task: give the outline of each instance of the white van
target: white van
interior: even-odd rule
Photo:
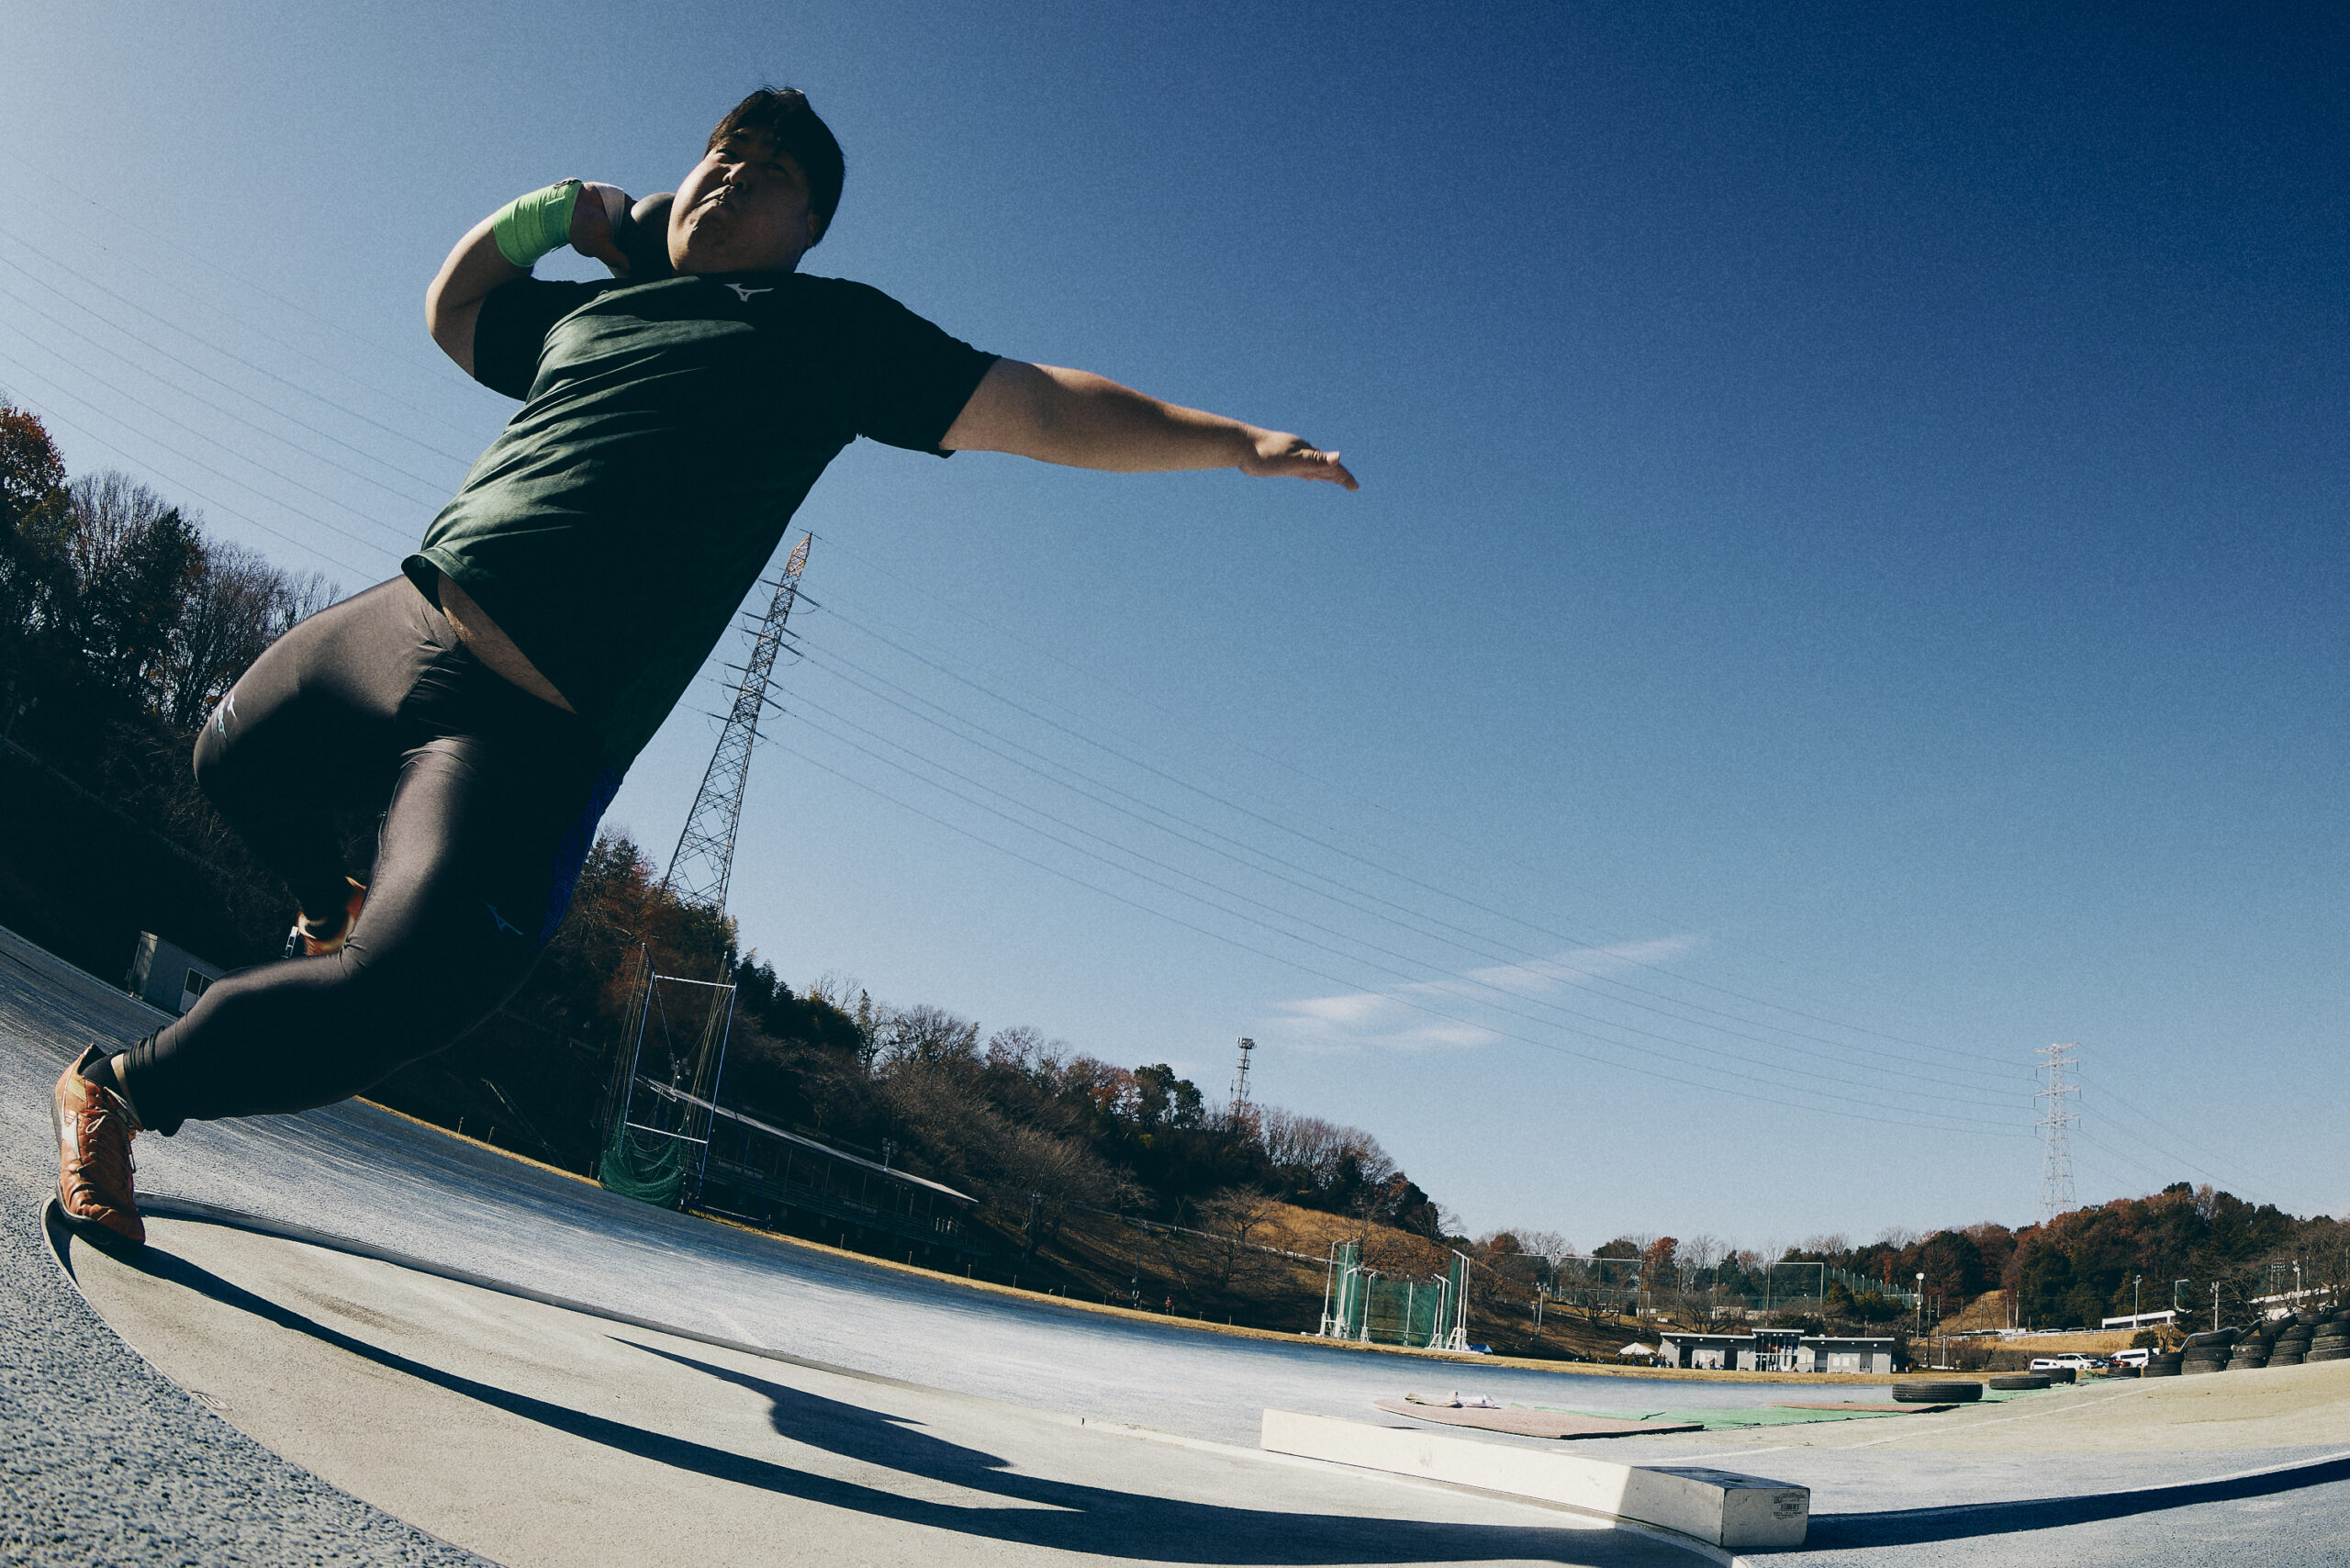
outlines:
[[[2132,1367],[2143,1371],[2147,1367],[2154,1351],[2146,1347],[2118,1351],[2111,1358],[2116,1363]]]

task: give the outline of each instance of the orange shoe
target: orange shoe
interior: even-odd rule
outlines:
[[[367,888],[346,877],[351,891],[343,909],[330,920],[315,920],[306,914],[300,914],[289,935],[288,956],[320,957],[333,954],[341,950],[363,908]]]
[[[97,1226],[136,1245],[144,1244],[144,1231],[133,1190],[131,1141],[142,1127],[121,1095],[84,1077],[81,1069],[103,1055],[95,1044],[59,1080],[52,1097],[52,1121],[60,1149],[59,1203],[67,1218],[84,1226]]]

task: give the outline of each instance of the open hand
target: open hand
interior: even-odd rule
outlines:
[[[1241,471],[1252,476],[1296,477],[1338,483],[1350,491],[1360,489],[1359,482],[1341,463],[1339,452],[1320,450],[1301,437],[1285,432],[1259,431],[1254,433],[1254,453],[1239,464]]]
[[[618,243],[617,230],[622,216],[629,212],[631,202],[625,192],[616,185],[585,182],[573,207],[569,238],[572,247],[580,253],[605,263],[619,275],[626,276],[630,269],[629,258]]]

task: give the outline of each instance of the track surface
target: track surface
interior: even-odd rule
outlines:
[[[1248,1446],[1265,1406],[1374,1419],[1369,1401],[1413,1388],[1472,1387],[1502,1400],[1629,1413],[1700,1402],[1695,1387],[1370,1357],[1314,1345],[1239,1339],[991,1294],[745,1235],[628,1203],[361,1105],[190,1128],[175,1138],[140,1140],[142,1188],[273,1216],[687,1328],[958,1393]],[[124,1041],[153,1026],[154,1014],[2,932],[0,935],[0,1420],[13,1439],[0,1462],[0,1558],[34,1562],[209,1561],[457,1562],[473,1560],[324,1485],[235,1433],[126,1351],[55,1271],[32,1214],[53,1175],[46,1109],[49,1082],[88,1039]],[[1908,1418],[1840,1424],[1814,1439],[1771,1433],[1613,1439],[1588,1451],[1639,1462],[1698,1457],[1814,1487],[1814,1546],[1790,1562],[2132,1563],[2182,1561],[2185,1540],[2199,1562],[2350,1563],[2350,1466],[2310,1463],[2350,1448],[2350,1431],[2253,1423],[2238,1449],[2170,1439],[2135,1450],[2125,1433],[2084,1442],[2064,1418],[2018,1423],[1958,1452]],[[1818,1384],[1706,1384],[1702,1403],[1727,1406],[1817,1394]],[[2280,1476],[2227,1481],[2252,1468],[2299,1465]]]

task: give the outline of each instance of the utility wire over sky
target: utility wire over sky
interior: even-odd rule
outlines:
[[[1221,56],[1088,20],[1050,60],[995,48],[957,62],[887,19],[819,11],[762,71],[808,85],[849,141],[851,182],[837,231],[807,264],[882,285],[986,349],[1104,369],[1241,411],[1293,407],[1366,477],[1351,509],[1268,498],[1229,476],[1174,476],[1112,494],[1081,476],[853,450],[803,514],[825,540],[778,745],[746,800],[733,902],[747,938],[797,979],[855,969],[879,996],[1040,1025],[1094,1053],[1219,1075],[1233,1035],[1259,1039],[1262,1095],[1372,1127],[1427,1187],[1481,1218],[1772,1229],[1789,1208],[1852,1226],[1853,1170],[1885,1224],[2030,1215],[2034,1049],[2081,1039],[2081,1199],[2196,1179],[2300,1210],[2348,1206],[2338,1131],[2269,1142],[2280,1120],[2341,1126],[2338,1085],[2277,1103],[2207,1066],[2241,1032],[2304,1080],[2339,1047],[2341,894],[2343,484],[2342,182],[2294,54],[2247,34],[2177,127],[2129,118],[2190,56],[2147,43],[2090,83],[2046,73],[2038,40],[1975,39],[1953,18],[1863,39],[1811,17],[1774,37],[1682,40],[1626,18],[1549,19],[1505,49],[1476,24],[1418,53],[1371,28],[1343,68],[1292,61],[1284,88],[1204,71]],[[235,25],[173,39],[259,118],[184,151],[146,123],[185,97],[160,48],[106,36],[131,120],[71,145],[33,117],[78,82],[61,32],[1,119],[0,171],[20,197],[0,222],[0,392],[47,420],[77,475],[117,466],[232,537],[353,590],[388,577],[513,406],[466,381],[414,325],[430,267],[483,211],[564,172],[666,189],[741,81],[699,59],[591,126],[553,105],[532,133],[441,99],[365,107],[306,140],[270,132],[260,43]],[[655,846],[672,841],[709,750],[708,723],[684,713],[638,765],[610,819]],[[223,208],[269,210],[247,181],[308,192],[315,215],[263,231],[185,221],[173,178],[122,181],[117,134],[206,166]],[[1203,169],[1277,146],[1326,172],[1328,196],[1242,217]],[[1187,163],[1166,158],[1158,80],[1218,80],[1225,111]],[[333,30],[323,83],[401,80],[381,39]],[[979,140],[950,113],[976,67],[1025,85]],[[1980,53],[2006,72],[2015,111],[1986,136],[1962,62]],[[381,114],[456,148],[430,176],[386,154]],[[613,36],[652,60],[677,47],[617,12]],[[2233,171],[2179,162],[2205,145],[2252,161]],[[1907,122],[1876,123],[1889,84],[1905,84]],[[1364,216],[1410,209],[1411,240]],[[1805,95],[1749,98],[1795,71]],[[1019,106],[1063,94],[1066,123]]]

